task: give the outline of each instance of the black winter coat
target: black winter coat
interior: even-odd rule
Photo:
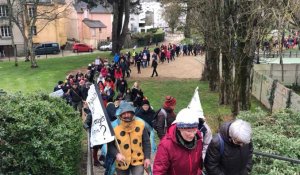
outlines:
[[[142,119],[152,127],[153,127],[152,124],[152,122],[154,118],[155,112],[154,110],[150,108],[146,111],[141,107],[140,107],[136,109],[135,115]]]
[[[229,134],[229,128],[232,122],[225,122],[220,128],[219,132],[224,141],[224,151],[221,156],[220,149],[220,141],[218,135],[215,135],[209,145],[206,154],[205,161],[204,165],[208,175],[249,175],[252,168],[252,162],[253,146],[251,141],[250,144],[243,145],[243,147],[234,144],[230,141]]]

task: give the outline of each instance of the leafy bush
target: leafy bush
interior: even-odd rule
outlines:
[[[164,33],[162,29],[158,30],[157,29],[156,33],[154,33],[153,37],[152,42],[163,42],[165,37],[165,31]]]
[[[255,113],[247,112],[242,112],[239,117],[251,123],[253,130],[253,139],[254,147],[255,151],[263,152],[282,156],[296,159],[300,159],[300,138],[299,140],[300,132],[300,114],[289,111],[284,111],[276,113],[269,117],[265,112],[259,110]],[[273,175],[295,175],[300,172],[300,165],[290,163],[285,161],[279,160],[258,156],[254,156],[254,165],[252,173],[256,175],[262,174]]]
[[[164,41],[165,34],[163,30],[161,29],[152,28],[154,29],[148,29],[147,33],[136,33],[132,34],[132,39],[135,40],[138,46],[143,46],[148,45],[149,42],[152,41],[152,43],[160,42]]]
[[[0,170],[0,174],[60,174],[65,175],[74,174],[78,174],[78,167],[80,160],[82,133],[82,127],[80,118],[78,112],[76,112],[61,99],[51,98],[47,95],[42,93],[37,93],[33,95],[24,95],[19,93],[14,95],[10,94],[0,96],[0,159],[1,165]]]
[[[155,33],[157,32],[159,28],[151,28],[146,30],[148,31],[146,32],[150,32]]]

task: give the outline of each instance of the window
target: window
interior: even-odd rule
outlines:
[[[4,37],[10,37],[11,35],[10,31],[10,27],[8,26],[1,26],[1,36]]]
[[[36,26],[32,26],[31,31],[32,31],[32,35],[37,35],[37,31]]]
[[[31,6],[28,10],[29,16],[32,17],[34,16],[34,11],[36,10],[32,7]]]
[[[8,16],[8,6],[6,5],[1,5],[0,8],[0,17],[4,17]]]

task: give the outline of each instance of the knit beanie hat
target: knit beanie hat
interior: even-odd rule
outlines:
[[[197,115],[193,110],[186,108],[184,108],[177,114],[176,119],[173,123],[176,123],[177,128],[197,128],[199,123],[199,120]]]
[[[148,100],[146,99],[145,98],[142,102],[142,105],[145,105],[146,104],[150,106],[150,104]]]
[[[176,104],[176,100],[174,97],[170,96],[167,96],[166,95],[165,100],[163,107],[166,108],[167,108],[171,106],[175,106]]]

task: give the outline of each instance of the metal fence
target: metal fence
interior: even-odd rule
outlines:
[[[261,58],[279,58],[280,56],[280,55],[279,51],[274,51],[270,52],[266,51],[262,51],[264,52],[261,52],[258,54],[255,55],[258,56]],[[282,53],[282,57],[285,58],[300,58],[300,50],[287,50],[289,51],[285,51]]]
[[[300,164],[300,160],[296,159],[294,159],[290,158],[277,155],[266,153],[255,151],[253,151],[253,154],[259,156],[267,157],[269,158],[276,159],[284,161],[287,161],[293,163]]]

